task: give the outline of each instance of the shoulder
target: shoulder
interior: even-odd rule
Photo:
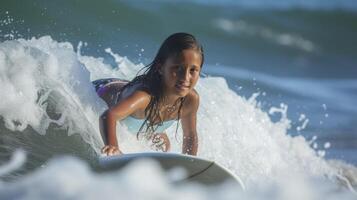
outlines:
[[[142,99],[149,100],[150,102],[151,97],[150,92],[145,89],[141,87],[143,86],[139,83],[136,83],[128,85],[121,91],[120,100],[129,99],[127,98]]]
[[[199,103],[199,96],[198,92],[194,89],[192,89],[188,94],[185,99],[186,102],[193,103]]]
[[[128,97],[129,98],[131,98],[143,101],[149,103],[151,99],[151,95],[146,91],[138,89],[138,90],[133,91]]]
[[[136,90],[129,96],[132,96],[143,99],[148,100],[152,99],[151,98],[151,96],[147,91],[141,90]]]
[[[131,107],[135,107],[138,109],[145,109],[150,102],[151,98],[151,95],[147,92],[143,90],[138,89],[133,91],[122,96],[118,102],[118,104],[123,104]]]
[[[185,98],[184,104],[183,106],[185,110],[196,111],[197,111],[199,104],[200,99],[199,95],[195,89],[194,89],[189,92],[189,93]]]

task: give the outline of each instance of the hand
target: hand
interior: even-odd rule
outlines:
[[[107,145],[103,147],[101,151],[101,152],[106,154],[108,156],[115,155],[119,155],[124,154],[119,150],[118,146],[111,145]]]
[[[170,141],[166,133],[156,133],[158,134],[153,134],[151,138],[152,144],[151,146],[155,148],[157,152],[158,151],[167,152],[170,150]]]

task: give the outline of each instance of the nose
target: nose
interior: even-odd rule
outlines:
[[[190,78],[190,73],[188,72],[190,72],[188,68],[180,70],[179,77],[180,80],[186,82],[188,82]]]

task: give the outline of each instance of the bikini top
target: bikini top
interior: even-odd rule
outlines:
[[[121,119],[121,123],[124,123],[127,127],[130,132],[136,134],[140,129],[145,120],[146,119],[140,119],[130,116],[128,116],[128,117],[122,120]],[[169,121],[165,121],[160,124],[154,125],[154,129],[156,133],[161,133],[163,132],[171,126],[176,120],[167,120]],[[131,89],[127,90],[122,91],[123,95],[125,96],[126,94],[124,93],[129,92],[130,92],[130,90]],[[145,124],[142,130],[143,131],[145,131],[147,127]],[[137,86],[133,86],[135,87],[132,87],[131,90],[133,90],[137,89]]]
[[[122,123],[126,125],[128,129],[129,132],[136,134],[140,129],[145,120],[143,119],[138,119],[134,117],[130,116],[128,116],[128,117],[120,121]],[[154,128],[156,133],[161,133],[163,132],[171,126],[175,121],[176,120],[168,120],[170,121],[165,121],[160,124],[154,126]],[[142,130],[143,131],[147,130],[145,124]]]
[[[130,116],[128,116],[128,117],[120,121],[122,123],[126,125],[128,129],[129,132],[136,134],[140,129],[145,120],[144,119],[140,119]],[[120,79],[114,78],[109,78],[107,79],[101,79],[94,81],[93,82],[94,85],[96,90],[99,95],[106,92],[106,85],[113,82],[119,82],[128,83],[128,81]],[[163,132],[173,124],[175,120],[168,120],[170,121],[165,121],[158,125],[154,126],[155,132],[159,133]],[[131,91],[129,90],[135,90],[139,86],[135,86],[131,88],[128,88],[120,93],[116,95],[116,102],[118,102],[120,97],[120,95],[126,95],[124,94]],[[143,131],[147,130],[145,125],[142,130]]]

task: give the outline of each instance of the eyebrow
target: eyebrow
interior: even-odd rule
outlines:
[[[172,65],[174,66],[181,66],[183,65],[179,63],[175,63],[175,64]],[[189,67],[193,67],[198,68],[200,67],[196,65],[192,65]]]

